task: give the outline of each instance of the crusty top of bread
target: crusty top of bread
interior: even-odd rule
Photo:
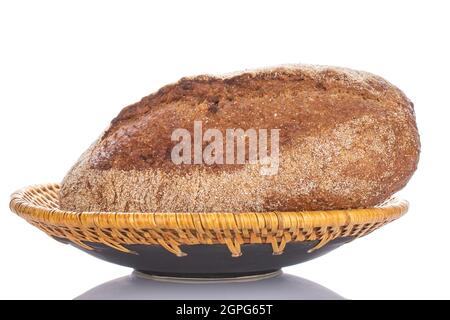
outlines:
[[[156,92],[123,109],[100,138],[81,157],[63,180],[61,192],[61,205],[64,209],[78,211],[105,211],[218,212],[319,210],[369,207],[381,202],[403,187],[415,171],[419,157],[420,145],[412,102],[399,89],[380,77],[369,73],[342,68],[322,66],[297,65],[243,72],[224,76],[205,75],[183,78],[176,83],[165,86]],[[171,134],[175,128],[184,128],[192,133],[194,120],[202,121],[204,128],[280,129],[280,161],[278,175],[262,177],[255,165],[175,165],[171,160],[171,151],[175,143],[171,139]]]
[[[281,146],[289,141],[293,135],[292,131],[302,131],[304,135],[310,130],[324,130],[358,116],[367,111],[360,106],[363,102],[368,105],[372,103],[383,104],[400,104],[413,113],[412,104],[400,90],[380,77],[370,73],[343,68],[323,66],[301,65],[289,65],[273,68],[248,71],[220,76],[204,75],[183,78],[176,83],[165,86],[156,92],[145,97],[139,102],[124,108],[114,120],[93,150],[90,163],[92,169],[106,170],[113,168],[122,170],[173,167],[169,152],[173,146],[170,136],[174,128],[192,128],[192,119],[208,121],[204,128],[280,128],[283,132],[280,142]],[[299,107],[295,112],[289,107],[307,102],[308,109],[318,109],[330,103],[325,98],[335,94],[340,96],[339,103],[349,105],[329,118],[323,118],[319,111],[315,114],[308,112],[308,122],[318,122],[318,127],[304,126],[294,119],[302,117],[302,111]],[[265,104],[269,104],[274,117],[261,116],[265,111],[265,107],[259,102],[266,99]],[[285,101],[270,101],[270,98],[284,96]],[[316,101],[311,101],[311,96],[305,92],[315,96]],[[320,97],[325,91],[328,96]]]

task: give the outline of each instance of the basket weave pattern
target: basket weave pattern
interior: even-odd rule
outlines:
[[[152,245],[160,245],[177,256],[185,256],[179,245],[214,244],[225,244],[234,257],[241,256],[241,244],[270,243],[274,254],[282,254],[286,244],[292,241],[318,241],[311,252],[324,246],[330,241],[339,237],[361,237],[402,216],[408,210],[408,202],[396,199],[392,199],[374,208],[345,210],[289,212],[237,213],[126,213],[104,212],[77,212],[63,211],[59,209],[59,184],[47,184],[28,187],[13,193],[10,205],[11,210],[52,237],[64,238],[88,250],[94,250],[87,243],[101,243],[122,252],[133,253],[125,245],[137,244]]]

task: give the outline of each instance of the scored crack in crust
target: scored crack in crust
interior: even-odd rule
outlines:
[[[405,185],[417,167],[420,145],[412,103],[400,90],[383,79],[370,73],[335,67],[302,65],[295,65],[245,72],[221,77],[204,75],[182,79],[176,83],[168,85],[138,102],[123,109],[105,132],[82,156],[63,180],[60,196],[62,209],[76,211],[197,212],[246,212],[317,210],[369,207],[382,202]],[[228,128],[280,129],[280,161],[278,174],[271,176],[260,176],[260,164],[229,165],[175,165],[170,158],[174,144],[170,136],[176,128],[184,128],[192,133],[194,121],[202,121],[203,129],[216,128],[224,132]]]

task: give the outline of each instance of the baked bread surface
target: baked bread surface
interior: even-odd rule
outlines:
[[[335,67],[302,65],[295,65],[240,73],[221,77],[204,75],[182,79],[165,87],[122,110],[99,139],[84,153],[63,180],[60,195],[61,209],[76,211],[163,212],[250,212],[320,210],[371,207],[387,199],[406,184],[415,170],[419,159],[420,145],[412,103],[400,90],[383,79],[370,73]],[[279,129],[279,167],[276,175],[260,175],[260,164],[191,164],[176,165],[172,162],[171,152],[176,142],[171,140],[171,133],[178,128],[185,128],[193,134],[194,121],[202,121],[203,133],[209,128],[223,130],[228,128]]]

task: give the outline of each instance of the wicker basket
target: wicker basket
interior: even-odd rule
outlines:
[[[314,245],[308,252],[315,251],[335,239],[342,237],[358,238],[365,235],[403,215],[408,210],[408,203],[402,200],[392,199],[374,208],[362,209],[301,212],[226,213],[126,213],[104,212],[87,212],[79,213],[59,210],[59,184],[48,184],[27,187],[14,193],[10,205],[11,210],[52,237],[69,241],[86,250],[93,250],[91,243],[98,243],[125,253],[132,253],[128,247],[135,244],[148,245],[159,245],[177,256],[186,255],[179,246],[203,244],[222,244],[227,246],[233,257],[242,255],[241,245],[246,244],[270,244],[274,255],[282,254],[288,242],[316,241]]]

